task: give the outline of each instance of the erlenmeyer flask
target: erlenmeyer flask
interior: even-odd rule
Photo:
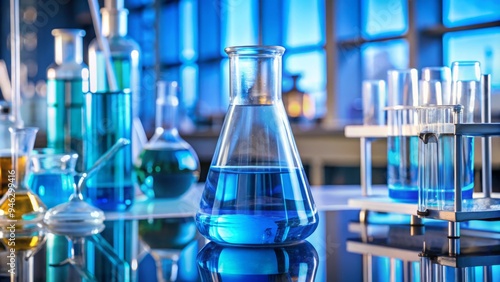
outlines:
[[[46,208],[38,196],[29,189],[27,183],[27,177],[29,174],[29,156],[33,148],[36,135],[38,128],[13,128],[9,128],[11,135],[12,169],[9,172],[8,179],[9,183],[7,192],[0,201],[0,222],[4,221],[6,225],[9,220],[17,220],[19,225],[37,222],[41,222],[43,218]]]
[[[223,126],[207,178],[199,209],[196,216],[197,226],[201,234],[213,241],[224,244],[252,245],[285,244],[302,240],[309,236],[316,228],[318,221],[318,215],[295,143],[281,98],[281,60],[284,48],[277,46],[246,46],[225,48],[230,60],[230,105]]]

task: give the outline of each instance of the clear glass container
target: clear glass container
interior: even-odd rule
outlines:
[[[128,10],[124,8],[124,0],[104,0],[104,7],[100,10],[102,18],[102,22],[101,33],[106,39],[109,45],[109,49],[117,85],[117,89],[110,89],[106,67],[106,62],[104,54],[100,48],[96,39],[92,40],[88,48],[89,55],[90,85],[90,91],[94,93],[101,92],[117,91],[125,89],[129,89],[131,94],[132,120],[137,119],[138,122],[140,106],[148,101],[142,101],[141,94],[141,51],[138,43],[127,35],[128,31]],[[134,131],[132,137],[132,155],[135,159],[142,148],[138,135]],[[135,129],[139,132],[143,132],[141,123],[134,121],[134,127],[141,126]]]
[[[422,68],[421,75],[421,79],[419,83],[419,105],[423,106],[430,105],[451,105],[451,73],[450,68],[445,66],[441,67],[430,67]]]
[[[8,189],[0,201],[0,225],[6,224],[9,225],[11,220],[15,220],[18,225],[37,223],[42,221],[46,208],[44,204],[36,194],[32,192],[28,186],[27,179],[30,170],[29,161],[30,154],[33,148],[36,135],[38,128],[11,128],[9,129],[11,133],[12,165],[12,169],[8,171],[8,175],[5,176],[8,182]]]
[[[403,70],[389,70],[387,87],[388,91],[388,105],[390,110],[387,113],[388,124],[390,133],[387,139],[388,169],[388,187],[389,197],[396,200],[416,203],[418,199],[418,136],[407,134],[405,128],[417,125],[417,113],[409,108],[418,106],[419,101],[418,96],[418,71],[415,69],[405,69]]]
[[[268,247],[244,248],[220,245],[213,242],[206,245],[199,253],[197,259],[199,272],[201,276],[201,281],[300,281],[315,281],[318,264],[318,255],[315,249],[309,242],[306,241],[299,244],[272,248]]]
[[[199,178],[200,170],[200,164],[196,153],[190,145],[180,137],[177,128],[178,106],[179,102],[177,96],[178,87],[176,82],[169,83],[167,88],[167,83],[160,81],[158,84],[158,95],[156,103],[156,127],[155,134],[145,146],[139,156],[135,161],[135,169],[138,182],[142,191],[150,198],[174,198],[182,196]]]
[[[84,94],[89,91],[89,71],[87,66],[83,62],[83,47],[82,38],[85,34],[85,30],[75,29],[53,29],[52,34],[55,38],[55,62],[47,69],[47,147],[56,149],[67,152],[72,151],[76,152],[80,157],[83,153],[83,116]],[[83,164],[82,160],[77,160],[76,170],[83,171]]]
[[[85,113],[86,115],[85,124],[84,161],[86,169],[90,169],[104,154],[107,151],[122,138],[131,140],[131,126],[132,122],[131,113],[131,94],[127,89],[116,92],[90,92],[85,95]],[[130,145],[119,152],[111,161],[106,164],[97,172],[95,176],[88,180],[85,191],[87,200],[100,209],[107,211],[123,211],[129,208],[133,203],[135,196],[135,191],[134,182],[135,177],[133,169],[132,151]]]
[[[37,194],[47,207],[47,208],[51,208],[57,205],[68,201],[74,190],[73,183],[74,185],[75,167],[78,158],[78,154],[74,153],[64,153],[54,149],[47,148],[45,149],[36,149],[31,157],[31,173],[29,177],[29,186],[33,192]]]
[[[196,216],[197,226],[200,233],[210,240],[224,244],[250,245],[287,244],[305,239],[316,229],[318,222],[318,215],[306,176],[299,156],[281,97],[281,62],[284,48],[277,46],[245,46],[225,48],[230,60],[230,104],[208,174],[199,209]]]
[[[9,183],[8,178],[9,172],[12,168],[11,145],[11,136],[9,130],[10,127],[14,127],[14,120],[11,114],[11,109],[10,105],[6,102],[0,100],[0,199],[8,190],[8,185]]]

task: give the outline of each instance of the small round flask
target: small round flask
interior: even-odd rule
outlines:
[[[273,245],[288,244],[303,240],[313,233],[318,223],[318,215],[309,186],[296,146],[281,97],[281,59],[285,48],[277,46],[247,46],[226,48],[230,63],[230,104],[208,174],[198,211],[196,216],[198,231],[208,239],[223,244],[248,245]]]
[[[177,91],[178,87],[176,82],[170,82],[167,86],[166,82],[160,81],[158,84],[158,95],[156,103],[156,127],[155,134],[145,146],[134,164],[138,182],[143,193],[150,198],[176,198],[181,196],[198,180],[200,171],[199,161],[196,153],[190,145],[180,137],[176,126],[178,102]]]

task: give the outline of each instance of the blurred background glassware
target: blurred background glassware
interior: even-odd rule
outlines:
[[[389,197],[396,200],[414,202],[418,201],[418,136],[400,135],[404,132],[403,128],[409,126],[417,126],[417,112],[407,107],[415,107],[419,105],[418,92],[418,71],[415,69],[406,69],[404,70],[388,70],[388,103],[389,109],[395,109],[387,112],[388,125],[390,134],[387,139],[388,153],[388,177],[387,181],[389,193]]]
[[[53,29],[52,34],[55,38],[55,62],[47,69],[47,147],[66,152],[75,151],[79,156],[83,156],[83,121],[84,93],[89,92],[89,71],[87,66],[83,62],[83,42],[82,38],[85,34],[85,30],[75,29]],[[83,171],[83,158],[77,160],[76,171]]]
[[[13,117],[11,113],[11,108],[10,104],[4,101],[0,101],[0,198],[7,192],[9,183],[8,178],[9,172],[12,168],[11,141],[11,135],[9,131],[9,127],[14,127],[14,121]]]
[[[318,255],[314,247],[309,242],[305,241],[298,244],[280,247],[258,247],[248,248],[225,246],[210,242],[199,252],[197,259],[199,271],[201,275],[201,280],[205,282],[212,281],[315,281],[315,278],[318,265]]]
[[[292,81],[292,87],[288,92],[283,93],[282,97],[283,103],[289,119],[291,123],[302,123],[306,121],[312,120],[315,116],[315,104],[312,96],[309,94],[299,89],[298,82],[302,76],[299,74],[295,74],[291,75]]]
[[[59,204],[67,202],[74,191],[74,186],[75,167],[78,157],[78,153],[64,153],[56,149],[45,148],[43,149],[35,149],[31,157],[31,173],[29,177],[29,186],[40,198],[49,209]]]
[[[177,95],[178,87],[176,82],[168,82],[160,81],[157,83],[158,95],[156,102],[156,128],[154,136],[151,139],[144,147],[134,165],[138,183],[143,193],[149,198],[176,198],[181,196],[198,180],[200,172],[200,164],[196,153],[192,147],[180,136],[177,128],[178,106],[179,102]]]
[[[384,109],[387,105],[386,85],[384,80],[364,80],[362,86],[363,119],[363,125],[385,125],[386,123],[385,113]]]
[[[419,83],[419,105],[423,106],[428,105],[451,105],[451,72],[449,67],[444,66],[440,67],[430,67],[422,68],[421,73],[421,79]]]
[[[285,48],[278,46],[244,46],[225,48],[230,60],[230,104],[208,174],[196,218],[197,227],[201,234],[210,240],[224,244],[249,245],[289,244],[303,240],[313,233],[318,223],[318,214],[281,99],[281,59]]]
[[[180,218],[170,218],[139,220],[139,234],[141,241],[145,244],[146,252],[152,255],[155,261],[157,269],[157,276],[160,281],[177,281],[178,275],[180,271],[178,263],[182,253],[186,247],[196,241],[200,237],[193,217],[184,217]]]
[[[9,130],[11,134],[11,143],[12,173],[7,174],[8,182],[8,190],[3,196],[0,201],[0,225],[4,224],[8,224],[9,220],[17,220],[17,225],[22,225],[40,222],[43,218],[46,208],[44,204],[38,196],[29,188],[28,184],[29,170],[30,172],[29,158],[33,148],[38,128],[29,127],[23,128],[11,128]]]

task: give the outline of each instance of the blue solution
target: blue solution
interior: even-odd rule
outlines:
[[[96,207],[101,209],[104,211],[124,211],[128,209],[133,203],[134,197],[134,185],[126,185],[117,189],[115,186],[90,186],[86,188],[87,194],[87,199],[91,199],[90,203]]]
[[[74,191],[73,182],[73,174],[68,173],[63,171],[59,172],[52,170],[49,172],[32,173],[29,179],[29,186],[32,191],[39,196],[42,201],[47,207],[47,208],[51,208],[59,204],[67,202]]]
[[[422,186],[426,194],[426,201],[425,205],[428,207],[438,207],[453,206],[455,197],[454,180],[454,157],[453,153],[454,141],[454,135],[440,135],[437,145],[429,143],[423,149],[426,154],[437,154],[437,174],[434,175],[437,177],[437,186],[429,179],[432,173],[431,169],[434,165],[430,163],[425,163],[421,164],[422,168],[421,173],[423,173]],[[462,156],[463,156],[463,172],[462,179],[463,183],[462,190],[462,200],[472,199],[474,187],[474,137],[464,137]]]
[[[388,183],[389,197],[396,200],[412,202],[417,202],[418,198],[418,147],[419,141],[418,137],[389,137],[387,141],[388,143]]]
[[[231,247],[221,245],[211,242],[204,247],[199,253],[197,257],[198,269],[201,277],[201,281],[314,281],[318,263],[318,254],[312,245],[306,241],[297,244],[272,248],[268,246],[260,248],[256,247],[249,248]]]
[[[256,166],[240,167],[220,167],[212,166],[209,171],[199,210],[196,216],[197,226],[200,233],[210,240],[223,244],[248,245],[285,244],[302,240],[312,234],[316,228],[318,223],[317,211],[312,203],[312,196],[306,180],[301,176],[305,175],[302,169],[281,167],[260,167]]]

